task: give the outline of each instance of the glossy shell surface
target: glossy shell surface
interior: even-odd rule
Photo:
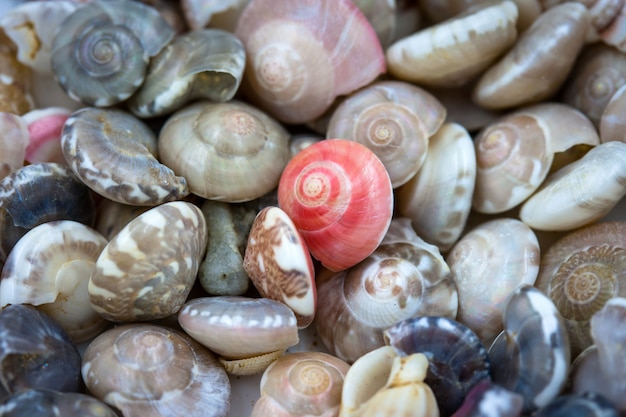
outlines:
[[[16,393],[4,400],[0,407],[0,415],[7,417],[21,417],[28,416],[49,417],[115,417],[118,415],[111,408],[101,401],[89,395],[78,393],[60,392],[53,389],[28,389]]]

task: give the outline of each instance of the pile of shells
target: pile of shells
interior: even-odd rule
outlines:
[[[626,414],[626,216],[626,1],[540,0],[221,0],[11,0],[0,5],[0,392],[0,415],[166,417],[423,416],[616,416]]]

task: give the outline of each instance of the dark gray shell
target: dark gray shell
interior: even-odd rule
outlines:
[[[461,405],[469,391],[479,382],[485,380],[490,380],[490,362],[486,350],[476,334],[470,329],[456,321],[445,317],[416,317],[399,322],[383,332],[386,342],[406,355],[417,353],[422,353],[428,358],[429,364],[428,372],[424,381],[433,391],[438,404],[441,417],[452,415]]]
[[[174,36],[174,31],[157,10],[140,2],[126,0],[93,1],[77,10],[65,19],[57,31],[51,49],[51,64],[54,75],[68,95],[78,101],[97,106],[106,106],[118,103],[130,97],[143,81],[150,58],[158,53]]]
[[[90,226],[94,223],[95,215],[95,206],[91,191],[73,173],[67,166],[54,163],[40,163],[25,166],[14,172],[0,181],[0,262],[4,262],[10,251],[19,239],[31,229],[46,222],[58,220],[73,220]]]
[[[27,388],[37,388],[52,389],[65,392],[78,392],[81,386],[80,372],[81,358],[78,350],[69,337],[58,324],[45,314],[30,306],[19,304],[6,307],[0,314],[0,382],[9,393],[14,393]]]
[[[592,392],[587,392],[582,394],[569,394],[558,397],[553,401],[533,414],[533,417],[619,417],[619,413],[612,403],[602,396]]]
[[[0,407],[0,415],[4,417],[115,417],[118,415],[104,403],[97,399],[86,394],[61,392],[45,389],[28,389],[14,394],[5,400]]]
[[[570,348],[568,334],[563,320],[552,301],[539,290],[531,286],[526,285],[514,290],[508,301],[503,312],[504,331],[498,336],[489,349],[489,356],[492,366],[492,375],[494,382],[522,395],[524,399],[524,413],[528,413],[546,405],[559,394],[565,383],[569,371],[570,357]]]

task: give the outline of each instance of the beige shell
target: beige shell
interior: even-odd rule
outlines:
[[[209,199],[230,202],[249,201],[264,195],[276,187],[283,169],[289,160],[289,133],[276,121],[251,105],[233,100],[226,103],[212,103],[203,101],[187,106],[170,116],[161,130],[158,139],[159,156],[165,164],[187,179],[191,192],[199,196]]]
[[[201,260],[207,245],[207,233],[205,220],[200,209],[191,203],[177,201],[163,204],[143,213],[126,225],[106,246],[96,261],[96,268],[91,276],[88,287],[90,301],[95,310],[104,317],[112,321],[125,322],[163,318],[178,312],[185,302],[195,280]]]
[[[4,32],[0,31],[0,111],[18,115],[22,115],[36,107],[32,95],[32,72],[29,67],[18,61],[17,56],[17,48]]]
[[[518,15],[517,7],[511,0],[492,3],[465,12],[449,20],[424,29],[392,44],[386,51],[387,63],[390,74],[399,79],[431,86],[458,86],[464,84],[487,68],[503,52],[514,43],[517,37],[516,22]]]
[[[503,330],[502,314],[507,298],[517,288],[524,284],[533,285],[538,276],[540,257],[540,248],[535,234],[527,225],[516,219],[502,218],[488,221],[477,226],[462,237],[453,247],[446,258],[457,288],[459,300],[459,309],[456,319],[474,331],[486,346]]]
[[[26,151],[30,138],[26,121],[18,115],[6,112],[0,112],[0,149],[0,179],[4,178],[24,165]]]
[[[600,118],[599,129],[600,139],[602,142],[615,141],[619,141],[626,142],[626,119],[624,116],[626,112],[626,85],[624,85],[616,90],[604,109]]]

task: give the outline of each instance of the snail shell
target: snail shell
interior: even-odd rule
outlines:
[[[468,392],[462,405],[453,415],[453,417],[491,417],[492,413],[496,412],[499,417],[520,417],[523,404],[523,399],[521,395],[510,391],[498,385],[487,379],[484,379],[474,385],[472,389]]]
[[[271,364],[264,372],[260,384],[261,397],[256,401],[250,417],[303,416],[336,416],[342,399],[342,392],[344,379],[350,367],[347,363],[331,355],[320,352],[295,352],[284,355]]]
[[[391,221],[393,206],[392,185],[385,167],[377,156],[365,146],[353,141],[341,139],[327,139],[306,148],[289,161],[282,174],[278,188],[278,206],[287,213],[297,227],[313,256],[331,271],[340,271],[355,265],[373,252],[383,239]]]
[[[216,29],[206,29],[185,33],[178,36],[151,60],[145,80],[137,92],[128,100],[127,105],[134,114],[140,117],[151,117],[171,113],[194,99],[207,99],[218,102],[223,102],[232,99],[239,87],[243,74],[245,63],[245,51],[242,43],[231,33]]]
[[[459,299],[459,308],[457,320],[472,329],[488,345],[502,330],[502,312],[507,299],[518,286],[525,284],[533,285],[538,275],[540,259],[539,243],[535,234],[527,225],[516,219],[503,218],[490,220],[477,226],[462,237],[453,247],[446,258],[457,288]]]
[[[122,102],[132,95],[143,82],[150,58],[162,50],[174,38],[175,32],[157,10],[140,2],[125,0],[112,0],[107,2],[96,1],[79,8],[64,20],[54,36],[51,52],[51,64],[54,75],[69,96],[88,105],[102,107]]]
[[[105,237],[109,241],[134,218],[151,208],[148,206],[137,206],[127,205],[108,199],[102,199],[98,204],[98,211],[95,229]]]
[[[537,190],[547,176],[557,155],[575,147],[591,147],[600,143],[596,129],[585,115],[571,106],[558,103],[543,103],[519,109],[504,116],[488,126],[474,139],[477,163],[477,170],[475,190],[473,197],[473,208],[482,213],[501,213],[517,206]]]
[[[380,246],[367,258],[355,266],[332,275],[325,279],[318,279],[318,301],[315,325],[320,338],[333,354],[349,362],[353,362],[362,355],[384,344],[383,331],[399,321],[419,315],[431,315],[455,317],[457,310],[457,296],[450,270],[436,247],[425,242],[415,234],[408,219],[396,219],[392,221],[389,231]]]
[[[607,104],[601,115],[599,125],[599,130],[601,142],[616,141],[626,142],[626,136],[624,133],[626,130],[626,122],[622,116],[626,111],[626,85],[624,85],[618,89],[617,89]]]
[[[116,417],[117,415],[113,410],[101,401],[89,395],[79,393],[67,392],[61,392],[50,389],[28,389],[16,393],[7,398],[0,406],[0,415],[7,417],[21,417],[28,416],[49,417]]]
[[[357,0],[353,2],[361,11],[369,21],[377,36],[383,48],[386,48],[393,40],[397,23],[397,17],[398,10],[396,1],[390,2],[386,0]]]
[[[413,226],[419,236],[428,242],[435,245],[443,252],[447,252],[459,238],[464,229],[471,208],[476,176],[476,157],[472,137],[460,124],[444,124],[430,140],[427,154],[424,164],[416,175],[396,191],[397,214],[410,218]]]
[[[626,38],[623,27],[626,19],[626,2],[617,0],[611,1],[598,1],[598,3],[613,3],[610,9],[611,13],[606,16],[608,18],[613,17],[609,24],[599,32],[599,36],[602,41],[607,44],[615,47],[624,52],[626,49],[626,45],[625,40]],[[613,7],[618,8],[614,11]]]
[[[120,410],[124,416],[143,416],[148,417],[182,415],[192,417],[208,416],[225,417],[229,413],[231,386],[225,370],[210,352],[189,337],[166,327],[147,324],[129,324],[110,329],[96,337],[87,347],[83,356],[82,375],[88,389],[95,397]]]
[[[267,207],[259,211],[251,228],[242,265],[261,296],[283,302],[293,310],[298,320],[298,327],[303,328],[308,326],[312,322],[315,315],[316,303],[316,293],[315,274],[310,254],[306,245],[296,227],[284,211],[277,207]]]
[[[589,25],[587,9],[580,3],[568,2],[550,9],[541,14],[519,38],[512,49],[499,61],[490,67],[482,76],[474,90],[473,99],[481,106],[492,109],[510,108],[540,101],[553,95],[565,81],[585,41],[585,35]]]
[[[470,389],[482,380],[490,380],[490,364],[486,350],[476,335],[473,331],[455,320],[444,317],[422,317],[416,316],[397,323],[384,331],[384,335],[386,344],[398,349],[402,355],[424,354],[428,362],[428,371],[423,381],[432,389],[440,412],[443,417],[450,416],[459,408]]]
[[[90,306],[87,285],[97,259],[107,242],[105,238],[93,229],[80,223],[68,220],[48,222],[33,228],[20,239],[9,254],[3,269],[0,281],[0,307],[4,307],[8,304],[30,304],[36,306],[58,322],[74,342],[79,343],[97,335],[108,324]]]
[[[21,115],[31,110],[35,105],[32,96],[32,84],[31,79],[32,71],[28,67],[17,60],[17,54],[16,47],[3,31],[0,30],[0,112],[4,112]],[[0,29],[2,22],[0,19]]]
[[[88,107],[75,111],[64,125],[61,140],[63,154],[73,171],[86,185],[99,194],[110,199],[124,204],[152,206],[185,197],[190,191],[185,178],[177,176],[169,167],[162,164],[156,159],[157,141],[155,136],[146,124],[129,113],[115,109],[103,109]]]
[[[514,43],[517,37],[517,31],[515,25],[518,15],[517,6],[511,1],[493,2],[467,11],[447,21],[429,27],[395,42],[385,51],[390,74],[401,80],[432,86],[461,86],[486,69],[497,57]]]
[[[522,206],[519,214],[521,220],[534,229],[556,231],[572,230],[600,219],[610,212],[613,207],[626,195],[626,142],[611,141],[599,145],[593,148],[580,159],[567,165],[549,176],[539,189]]]
[[[228,202],[239,202],[253,200],[269,192],[277,186],[282,171],[289,159],[289,134],[280,124],[263,112],[243,102],[231,101],[227,103],[196,102],[178,111],[169,117],[159,134],[158,143],[161,161],[187,179],[191,192],[204,198]]]
[[[529,413],[542,407],[554,400],[564,387],[569,371],[570,351],[568,334],[561,316],[552,301],[536,288],[526,285],[515,290],[506,303],[503,314],[504,330],[489,348],[489,358],[492,365],[492,377],[494,382],[522,395],[524,399],[523,414]]]
[[[30,140],[26,149],[25,159],[30,163],[49,162],[54,162],[63,164],[67,164],[61,148],[61,141],[62,131],[65,123],[71,114],[71,110],[60,107],[47,107],[33,110],[23,115],[23,119],[27,124]]]
[[[143,213],[126,225],[104,248],[96,261],[96,266],[89,280],[88,289],[90,302],[93,308],[106,319],[113,321],[127,321],[150,320],[167,317],[178,312],[185,302],[197,275],[199,265],[207,244],[207,235],[205,219],[200,209],[191,203],[176,201],[162,204]]]
[[[446,110],[433,95],[418,87],[399,81],[379,81],[368,86],[351,95],[336,108],[330,119],[326,134],[326,138],[340,138],[354,140],[366,146],[380,158],[387,170],[394,188],[405,183],[419,171],[426,157],[430,137],[439,130],[446,116]]]
[[[324,0],[304,3],[297,0],[285,0],[276,8],[272,0],[251,0],[241,15],[234,33],[245,45],[248,61],[243,83],[252,100],[279,120],[286,123],[302,123],[314,120],[325,112],[338,96],[346,95],[368,84],[385,71],[385,61],[382,49],[375,32],[363,14],[350,0]]]
[[[2,133],[0,136],[0,180],[23,166],[27,148],[30,138],[26,121],[18,115],[6,112],[0,112],[0,130]]]
[[[599,394],[592,392],[586,392],[581,394],[568,394],[557,397],[554,401],[543,407],[533,414],[534,417],[567,417],[571,416],[584,417],[619,417],[620,413],[611,402]]]
[[[181,0],[180,3],[184,17],[190,29],[195,30],[201,29],[209,25],[212,27],[218,27],[218,23],[230,22],[228,29],[221,27],[232,32],[236,22],[242,10],[247,4],[249,0],[223,0],[216,2],[209,0]]]

